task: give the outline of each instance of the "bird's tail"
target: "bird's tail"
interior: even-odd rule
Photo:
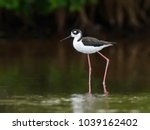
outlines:
[[[107,43],[112,45],[112,46],[116,44],[116,42],[109,42]]]
[[[115,45],[110,43],[108,44],[103,45],[106,47],[107,47]]]
[[[111,46],[116,44],[116,42],[112,42],[100,40],[102,41],[102,43],[110,45],[111,43]]]

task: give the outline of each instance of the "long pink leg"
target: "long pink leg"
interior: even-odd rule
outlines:
[[[106,88],[106,83],[105,82],[108,68],[109,63],[109,59],[101,53],[100,52],[96,52],[103,57],[107,62],[106,64],[105,71],[103,79],[103,84],[104,94],[107,95],[108,95],[108,92]]]
[[[91,94],[91,73],[92,69],[91,66],[90,57],[88,53],[87,55],[89,68],[89,83],[88,81],[89,89],[89,94]]]

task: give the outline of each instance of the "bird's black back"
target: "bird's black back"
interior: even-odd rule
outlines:
[[[110,44],[113,44],[113,42],[109,42],[101,40],[95,39],[97,38],[89,37],[82,37],[82,41],[84,45],[89,46],[93,46],[97,47]]]

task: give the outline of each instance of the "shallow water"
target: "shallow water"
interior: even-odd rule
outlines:
[[[73,49],[72,44],[68,44],[72,41],[67,41],[62,44],[56,38],[52,39],[22,39],[18,40],[14,39],[10,40],[6,39],[0,39],[0,112],[150,112],[150,68],[149,70],[150,62],[150,44],[149,35],[143,38],[137,39],[117,39],[117,44],[113,47],[102,50],[102,53],[108,57],[110,61],[106,82],[109,93],[109,97],[104,97],[103,94],[102,80],[105,67],[106,61],[97,54],[91,55],[92,67],[92,96],[87,96],[88,88],[88,68],[86,55],[78,53]]]
[[[129,95],[120,95],[116,94],[110,95],[106,97],[103,95],[96,94],[92,95],[84,94],[61,95],[48,95],[47,97],[39,96],[18,96],[6,99],[0,99],[0,112],[77,112],[75,113],[82,112],[150,112],[150,97],[149,93],[141,93],[143,94],[139,94],[133,95],[135,94]]]

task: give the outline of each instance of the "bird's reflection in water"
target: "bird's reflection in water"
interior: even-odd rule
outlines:
[[[76,113],[89,112],[93,113],[94,112],[109,112],[109,108],[108,97],[106,96],[95,94],[96,95],[80,94],[73,94],[72,96],[71,94],[71,99],[72,111]]]

